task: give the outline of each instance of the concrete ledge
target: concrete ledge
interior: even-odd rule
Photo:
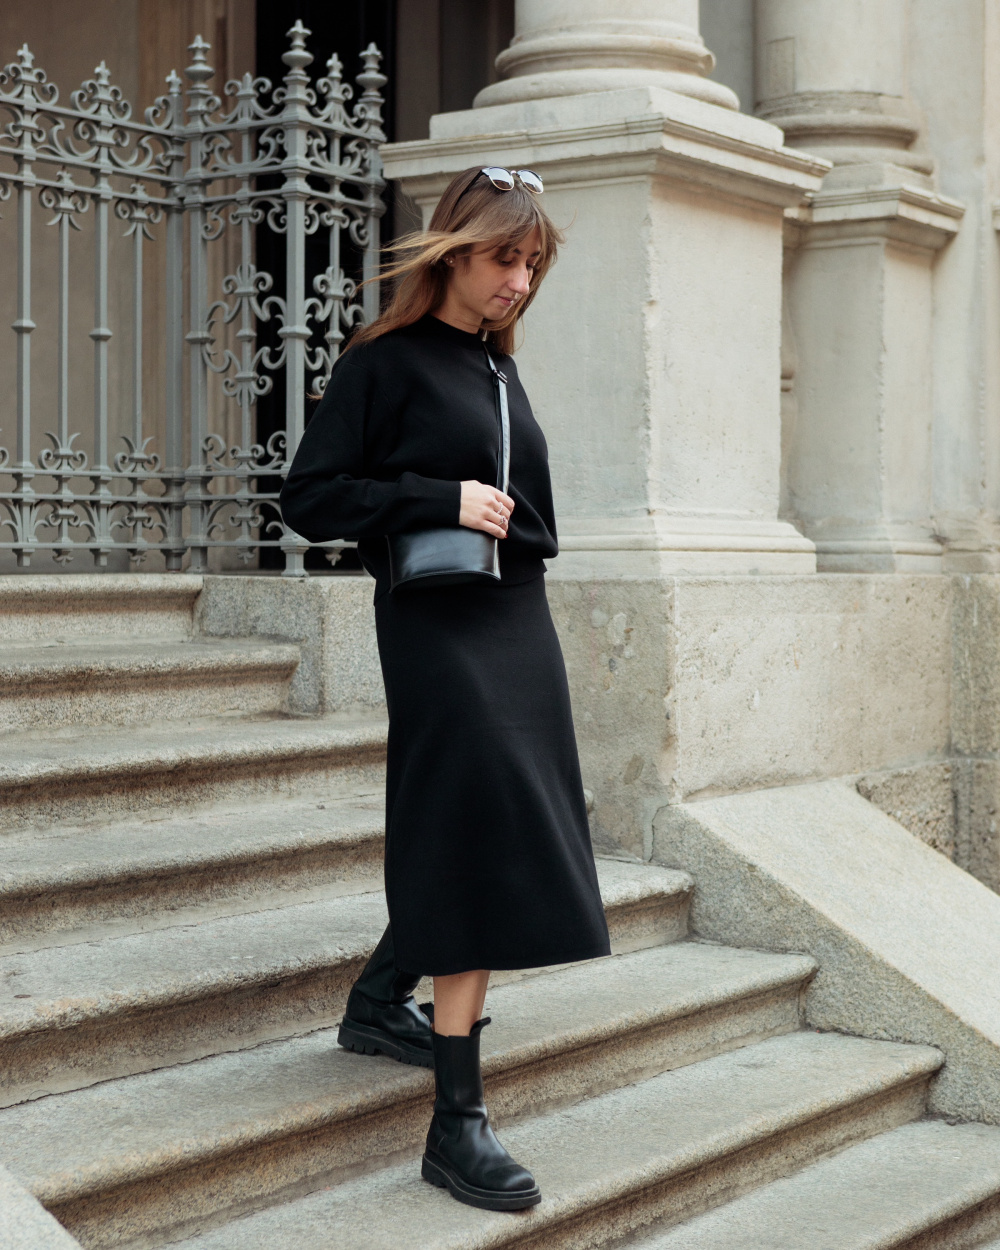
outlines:
[[[12,1177],[6,1169],[0,1166],[0,1244],[6,1250],[71,1250],[81,1244],[42,1207],[40,1203]]]
[[[930,1110],[964,1119],[1000,1123],[1000,1000],[996,992],[996,965],[1000,942],[1000,897],[924,844],[840,780],[663,807],[654,820],[654,861],[691,871],[697,884],[691,920],[696,933],[716,940],[772,950],[806,952],[818,960],[820,970],[806,997],[807,1018],[812,1025],[866,1036],[932,1044],[944,1052],[947,1063],[932,1089]]]

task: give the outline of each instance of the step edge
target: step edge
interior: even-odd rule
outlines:
[[[939,1065],[922,1064],[913,1056],[914,1061],[903,1070],[883,1074],[877,1083],[873,1074],[861,1087],[845,1088],[848,1077],[840,1079],[837,1090],[827,1089],[822,1100],[780,1108],[763,1117],[758,1111],[747,1115],[738,1136],[729,1129],[717,1130],[675,1157],[661,1153],[641,1164],[623,1168],[609,1190],[607,1173],[579,1188],[571,1207],[561,1212],[555,1226],[583,1212],[619,1205],[637,1192],[795,1131],[855,1107],[859,1112],[867,1105],[904,1097],[913,1086],[928,1083]],[[148,1172],[143,1169],[119,1173],[116,1181],[81,1188],[64,1182],[57,1188],[54,1176],[48,1180],[18,1174],[18,1179],[46,1206],[60,1205],[180,1173],[242,1153],[246,1146],[245,1136],[226,1149],[203,1156],[191,1153],[175,1155],[173,1166]],[[366,1115],[427,1100],[431,1078],[417,1070],[413,1080],[423,1086],[404,1098],[365,1108]],[[276,1133],[261,1137],[254,1146],[266,1146],[292,1136],[306,1135],[342,1121],[319,1119],[293,1134]],[[929,1048],[898,1044],[915,1051]],[[405,1154],[416,1158],[419,1146]],[[386,1169],[374,1167],[373,1176]],[[542,1115],[558,1115],[559,1109]],[[752,1045],[768,1045],[767,1040]]]
[[[193,1166],[210,1165],[247,1150],[318,1132],[370,1115],[407,1107],[414,1100],[426,1101],[430,1080],[414,1070],[397,1073],[398,1088],[380,1091],[359,1090],[356,1097],[324,1106],[316,1101],[294,1104],[305,1112],[290,1124],[285,1110],[280,1121],[275,1117],[253,1120],[254,1133],[249,1137],[246,1123],[199,1139],[188,1137],[158,1155],[146,1155],[141,1165],[133,1158],[127,1171],[104,1160],[93,1162],[76,1174],[80,1188],[59,1187],[59,1201],[141,1182]],[[729,1006],[733,1010],[758,1007],[793,996],[802,982],[798,976],[773,985],[746,987],[702,1004],[667,1009],[640,1021],[623,1015],[617,1031],[599,1035],[580,1029],[567,1031],[554,1047],[550,1038],[546,1047],[515,1048],[484,1058],[483,1069],[485,1079],[511,1078],[554,1058],[570,1063],[574,1054],[611,1043],[625,1034],[636,1040],[644,1033]],[[863,1099],[925,1077],[924,1066],[861,1092],[857,1097]],[[320,1032],[335,1033],[335,1027],[302,1036],[314,1037]],[[45,1184],[40,1177],[33,1177],[32,1185]],[[43,1107],[45,1098],[33,1105]],[[84,1186],[83,1177],[92,1179]],[[0,1110],[0,1128],[4,1117]]]

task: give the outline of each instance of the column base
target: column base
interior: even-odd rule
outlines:
[[[941,543],[925,532],[912,533],[902,528],[896,532],[842,534],[838,537],[828,533],[822,535],[813,533],[816,550],[817,571],[824,572],[867,573],[940,573],[945,571],[943,562],[944,550]]]
[[[637,518],[582,518],[560,522],[560,555],[548,564],[551,577],[562,578],[641,579],[680,575],[709,576],[713,575],[810,574],[816,571],[815,545],[787,522],[716,517],[653,517],[644,524]]]

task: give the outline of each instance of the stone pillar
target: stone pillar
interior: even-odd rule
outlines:
[[[556,96],[639,87],[656,86],[730,108],[740,107],[735,94],[728,88],[705,77],[716,62],[698,31],[698,0],[630,0],[626,4],[611,5],[605,0],[516,0],[515,39],[496,61],[503,80],[483,90],[476,99],[476,107]]]
[[[818,186],[827,164],[784,147],[777,127],[734,111],[732,94],[703,78],[712,58],[699,39],[694,0],[519,0],[516,38],[499,62],[509,77],[479,94],[476,109],[434,117],[429,140],[385,147],[385,168],[428,213],[452,174],[471,165],[499,164],[537,169],[546,183],[546,209],[569,232],[565,250],[526,320],[526,341],[517,363],[549,442],[562,552],[551,571],[561,577],[654,577],[678,573],[812,572],[814,549],[791,524],[779,520],[782,214]]]
[[[935,192],[932,159],[921,144],[919,114],[906,93],[907,2],[896,0],[757,0],[757,113],[784,128],[787,142],[834,162],[820,190],[790,224],[786,288],[790,333],[794,339],[794,426],[785,436],[785,506],[806,534],[815,540],[820,570],[940,570],[942,550],[932,518],[932,272],[935,255],[957,232],[963,206]]]

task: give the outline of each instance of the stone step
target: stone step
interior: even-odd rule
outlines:
[[[99,1085],[0,1112],[0,1157],[88,1245],[115,1245],[137,1238],[153,1238],[179,1220],[203,1219],[304,1185],[326,1183],[337,1168],[374,1167],[398,1150],[415,1150],[425,1135],[433,1087],[431,1072],[340,1050],[331,1030]],[[692,943],[680,943],[567,968],[489,991],[486,1009],[496,1020],[483,1037],[484,1066],[494,1118],[499,1123],[579,1099],[799,1027],[801,991],[815,969],[807,957],[763,954]]]
[[[953,1250],[982,1245],[981,1236],[994,1234],[1000,1226],[1000,1129],[982,1124],[949,1125],[941,1121],[927,1120],[907,1125],[859,1144],[672,1229],[642,1237],[633,1243],[635,1250],[746,1250],[750,1246],[775,1250],[886,1250],[919,1246],[920,1250]]]
[[[501,1140],[534,1173],[543,1193],[542,1204],[518,1216],[468,1208],[420,1179],[417,1157],[380,1171],[356,1177],[242,1218],[177,1243],[189,1250],[267,1250],[284,1245],[309,1250],[349,1245],[353,1250],[390,1250],[402,1242],[429,1250],[482,1250],[528,1244],[555,1250],[607,1244],[642,1229],[655,1219],[678,1221],[792,1171],[827,1153],[920,1117],[925,1106],[928,1080],[941,1063],[941,1053],[929,1048],[800,1031],[781,1036],[632,1084],[504,1128]]]
[[[71,823],[89,823],[211,807],[216,804],[314,795],[325,798],[381,783],[387,725],[382,718],[336,715],[313,720],[239,717],[208,717],[121,729],[32,731],[9,736],[0,753],[0,833]]]
[[[222,914],[226,910],[247,910],[248,901],[273,906],[278,897],[317,886],[381,884],[384,835],[384,791],[376,788],[345,798],[283,800],[242,807],[235,804],[187,816],[127,821],[105,826],[65,827],[4,837],[0,846],[0,948],[27,949],[51,943],[51,933],[87,931],[87,936],[175,924],[183,920]]]
[[[201,575],[175,574],[98,574],[0,575],[0,635],[5,643],[24,641],[37,643],[47,640],[65,641],[82,637],[128,640],[152,636],[178,639],[191,636],[196,602],[204,586]]]
[[[305,1032],[338,1020],[348,991],[387,923],[384,897],[379,890],[346,894],[334,891],[330,895],[263,910],[136,933],[0,956],[0,1106],[120,1076],[187,1061],[220,1051],[245,1048],[276,1037]],[[638,864],[602,861],[599,872],[612,936],[624,948],[648,946],[684,936],[692,880],[685,874]]]
[[[62,642],[6,644],[0,651],[0,733],[62,726],[133,725],[231,713],[254,714],[283,711],[287,700],[288,685],[300,660],[297,646],[249,638],[236,640],[186,640],[150,638],[141,641],[86,639]]]

